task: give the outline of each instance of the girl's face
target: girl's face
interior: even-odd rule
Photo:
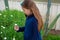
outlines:
[[[22,8],[25,14],[28,16],[32,14],[30,10],[31,9]]]

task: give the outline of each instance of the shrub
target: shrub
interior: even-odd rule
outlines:
[[[11,40],[15,38],[17,40],[23,40],[23,32],[18,33],[13,29],[14,25],[14,24],[18,24],[18,26],[22,26],[21,27],[25,25],[25,18],[26,20],[24,13],[20,11],[16,10],[2,10],[4,11],[0,11],[0,33],[1,37],[0,35],[0,40],[5,40],[3,39],[10,40]]]

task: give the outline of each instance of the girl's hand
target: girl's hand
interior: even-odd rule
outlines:
[[[18,31],[19,30],[19,26],[15,25],[14,28],[14,30]]]

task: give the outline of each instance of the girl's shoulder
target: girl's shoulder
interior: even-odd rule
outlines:
[[[32,17],[31,20],[33,22],[37,22],[37,19],[34,17]]]

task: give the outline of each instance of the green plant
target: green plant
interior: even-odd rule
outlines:
[[[2,40],[6,39],[7,40],[13,40],[14,37],[16,40],[23,40],[23,34],[24,32],[17,33],[13,28],[14,28],[14,24],[18,24],[18,26],[22,26],[21,27],[25,25],[25,18],[26,20],[24,13],[20,11],[16,10],[4,10],[0,12],[0,39]],[[20,36],[19,37],[19,35],[20,35]]]
[[[60,14],[59,13],[56,17],[51,23],[48,28],[47,32],[43,32],[45,31],[43,29],[41,32],[43,36],[47,36],[50,31],[54,26],[59,18],[60,18]]]
[[[60,14],[58,14],[56,18],[53,20],[51,24],[50,24],[48,29],[49,29],[47,33],[48,34],[52,28],[53,28],[57,21],[60,17]]]

